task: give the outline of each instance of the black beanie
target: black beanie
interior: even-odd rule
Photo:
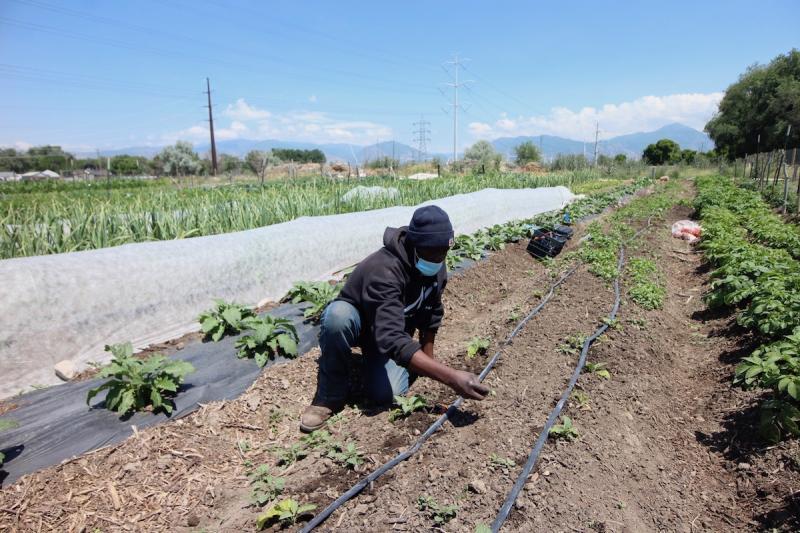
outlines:
[[[446,212],[437,206],[432,205],[422,207],[416,210],[413,215],[407,231],[407,240],[416,247],[431,248],[449,247],[453,245],[454,232],[449,218]]]

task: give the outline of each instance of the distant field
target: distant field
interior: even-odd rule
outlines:
[[[412,205],[431,199],[493,187],[498,188],[520,188],[565,185],[578,192],[593,192],[618,185],[619,179],[599,178],[598,174],[586,171],[544,175],[502,174],[451,176],[424,181],[413,181],[384,177],[372,177],[356,181],[306,178],[266,182],[264,186],[248,184],[219,185],[212,187],[178,188],[168,180],[140,181],[124,180],[105,182],[42,182],[31,184],[13,183],[0,185],[0,259],[102,248],[126,243],[183,238],[245,230],[286,221],[302,216],[337,214],[400,205]],[[397,188],[397,194],[391,197],[358,198],[349,202],[342,201],[342,195],[359,185]]]

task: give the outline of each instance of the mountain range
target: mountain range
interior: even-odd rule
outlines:
[[[418,150],[402,142],[390,141],[364,146],[341,143],[319,144],[314,143],[273,140],[255,140],[238,139],[217,142],[217,153],[236,155],[242,157],[251,150],[267,150],[275,148],[321,149],[329,161],[341,161],[359,164],[382,157],[392,157],[402,162],[412,161],[419,158]],[[608,155],[624,154],[630,158],[639,158],[647,145],[664,138],[672,139],[683,148],[706,151],[714,147],[713,141],[704,133],[682,124],[674,123],[649,132],[640,132],[599,140],[598,153]],[[551,135],[497,138],[492,143],[495,149],[509,159],[514,158],[514,147],[528,140],[541,147],[546,161],[560,154],[586,154],[591,160],[595,144]],[[152,157],[160,151],[161,147],[141,146],[100,151],[101,156],[111,156],[125,154]],[[444,153],[429,153],[428,158],[439,157],[446,162],[452,154]],[[199,153],[207,153],[210,147],[207,143],[194,146]],[[88,153],[86,157],[93,157],[95,153]]]

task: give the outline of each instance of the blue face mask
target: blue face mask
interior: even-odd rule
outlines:
[[[441,269],[443,265],[443,262],[436,263],[425,260],[421,258],[417,258],[416,267],[420,273],[424,276],[435,276]]]

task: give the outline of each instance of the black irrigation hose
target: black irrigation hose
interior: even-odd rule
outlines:
[[[603,323],[583,344],[579,360],[568,384],[556,405],[550,413],[522,470],[505,500],[491,527],[492,533],[497,533],[510,513],[511,508],[532,471],[547,440],[550,430],[560,414],[582,372],[591,344],[609,328],[608,323]],[[615,300],[611,312],[608,317],[609,321],[614,320],[619,309],[621,297],[620,292],[619,275],[614,282]],[[621,274],[624,259],[624,247],[621,247],[618,263],[618,269]]]
[[[560,414],[581,374],[591,345],[599,337],[610,327],[609,323],[614,320],[619,309],[621,300],[620,281],[625,258],[625,248],[624,243],[620,248],[617,268],[619,273],[614,282],[615,300],[611,312],[608,316],[607,323],[603,324],[584,342],[578,362],[566,389],[562,394],[558,402],[549,415],[521,472],[500,509],[491,527],[492,533],[498,533],[508,516],[513,505],[531,473],[546,442],[551,428]],[[652,217],[648,217],[646,226],[637,231],[629,240],[633,242],[640,234],[650,227]]]
[[[428,439],[444,424],[463,402],[464,398],[459,396],[448,408],[419,438],[410,448],[402,452],[360,480],[347,491],[330,504],[302,528],[301,533],[308,533],[325,521],[329,516],[341,506],[360,492],[371,483],[403,461],[415,454]],[[528,321],[537,315],[554,294],[556,288],[560,285],[575,272],[579,265],[575,265],[552,284],[548,293],[536,307],[517,325],[487,364],[479,376],[479,380],[483,381],[499,359],[504,348],[508,346]]]

